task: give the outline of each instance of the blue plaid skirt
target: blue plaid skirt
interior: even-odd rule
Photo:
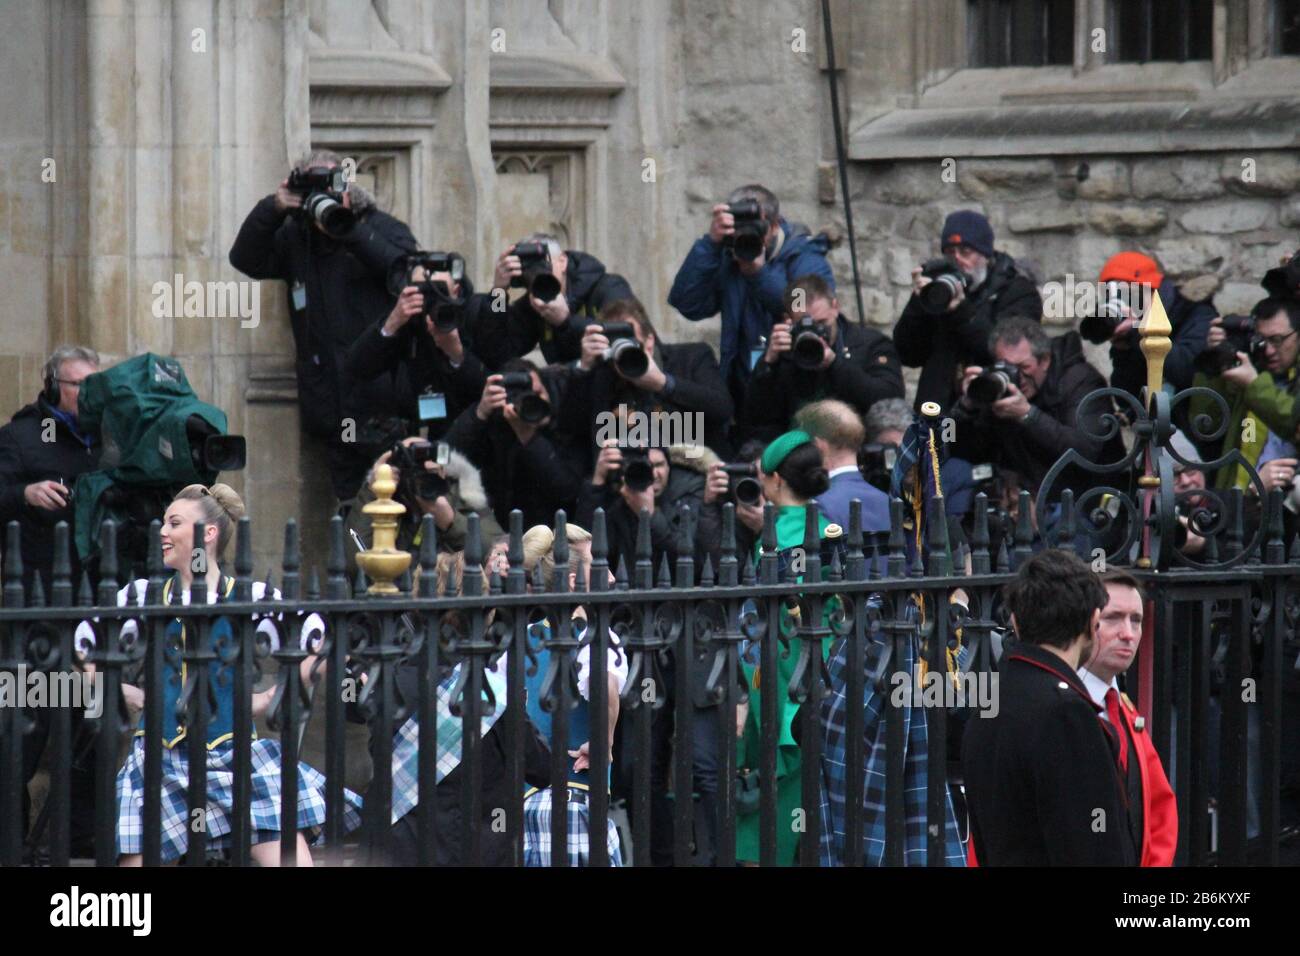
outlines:
[[[281,751],[278,741],[261,737],[251,743],[250,810],[253,834],[250,841],[253,845],[280,839],[281,826]],[[174,748],[162,750],[161,859],[166,863],[185,855],[191,829],[187,799],[189,780],[188,743],[182,742]],[[143,846],[144,778],[144,737],[137,737],[117,780],[118,824],[116,845],[118,854],[141,854]],[[229,848],[234,781],[232,741],[227,741],[208,751],[206,816],[203,825],[211,848]],[[325,777],[310,766],[300,762],[298,776],[298,810],[296,830],[307,831],[308,843],[317,843],[325,817]],[[344,828],[349,832],[360,825],[361,797],[344,788]]]
[[[548,788],[528,794],[524,803],[524,867],[548,867],[552,865],[551,825],[552,790]],[[585,867],[589,865],[590,845],[589,837],[590,813],[586,800],[568,800],[567,837],[568,863],[570,867]],[[619,867],[623,866],[618,831],[612,820],[607,820],[607,848],[610,866]]]

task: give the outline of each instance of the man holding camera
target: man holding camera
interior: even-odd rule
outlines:
[[[947,411],[959,396],[957,389],[962,369],[974,365],[982,366],[992,361],[988,349],[989,337],[997,323],[1015,316],[1041,321],[1042,301],[1034,281],[1018,269],[1012,257],[994,250],[994,233],[987,219],[977,211],[963,210],[948,215],[939,238],[942,258],[928,261],[912,271],[913,293],[894,331],[893,342],[904,366],[922,368],[915,401],[917,411],[925,402],[934,402]]]
[[[299,163],[274,193],[261,200],[247,216],[229,253],[230,263],[252,279],[282,279],[288,288],[301,420],[304,431],[327,442],[331,481],[338,501],[350,500],[380,448],[368,442],[344,440],[345,417],[358,426],[387,406],[386,384],[378,380],[362,385],[349,381],[342,367],[349,347],[371,325],[393,309],[395,294],[389,288],[390,271],[401,256],[419,248],[407,225],[376,208],[373,199],[357,183],[346,182],[340,156],[328,150],[316,150]]]
[[[408,258],[407,282],[391,312],[360,335],[347,354],[344,367],[349,378],[364,383],[383,381],[388,391],[387,405],[399,419],[426,426],[431,440],[442,436],[459,414],[477,402],[485,385],[486,371],[478,356],[467,346],[465,309],[472,292],[462,258],[457,253],[422,253]]]
[[[399,520],[396,548],[418,555],[422,542],[422,524],[424,515],[431,515],[435,522],[438,550],[442,552],[457,552],[465,549],[469,514],[479,515],[481,538],[486,544],[503,533],[490,509],[481,474],[463,454],[450,448],[445,442],[433,443],[418,437],[408,437],[378,457],[359,492],[355,505],[348,513],[346,524],[350,539],[367,547],[372,545],[372,521],[362,507],[376,498],[370,487],[379,464],[390,464],[398,489],[393,497],[408,508]],[[355,575],[357,547],[348,546],[348,574]]]
[[[608,272],[602,262],[588,253],[562,249],[557,237],[544,233],[536,233],[506,249],[496,263],[491,294],[493,303],[503,302],[507,289],[514,287],[526,290],[505,309],[487,308],[479,311],[476,332],[477,350],[490,369],[496,369],[510,357],[523,356],[539,345],[547,364],[570,362],[579,359],[584,328],[612,301],[633,298],[632,290],[624,277]]]
[[[1176,391],[1190,387],[1195,370],[1193,364],[1206,345],[1206,335],[1217,312],[1211,302],[1194,302],[1182,296],[1174,282],[1165,278],[1154,259],[1134,251],[1125,251],[1110,257],[1101,270],[1098,281],[1105,286],[1097,316],[1084,319],[1080,326],[1080,333],[1095,344],[1109,342],[1112,365],[1111,385],[1139,398],[1146,383],[1146,361],[1139,348],[1138,322],[1142,319],[1142,306],[1128,290],[1148,290],[1157,291],[1171,325],[1172,348],[1164,362],[1164,381]]]
[[[1251,313],[1254,331],[1249,343],[1250,352],[1236,351],[1233,364],[1212,377],[1198,371],[1193,384],[1210,388],[1227,398],[1230,407],[1228,427],[1220,453],[1236,448],[1257,469],[1266,491],[1288,487],[1296,475],[1297,459],[1295,441],[1298,415],[1296,395],[1300,382],[1296,365],[1300,347],[1300,302],[1269,297],[1256,304]],[[1216,489],[1255,488],[1245,467],[1237,465],[1218,469],[1214,479]],[[1197,415],[1206,414],[1218,425],[1220,416],[1216,403],[1197,395],[1190,400],[1188,412],[1194,421]],[[1223,318],[1214,319],[1206,338],[1207,349],[1221,349],[1228,340]]]
[[[1086,361],[1077,331],[1051,338],[1037,321],[1017,317],[997,324],[987,345],[996,360],[992,367],[966,367],[961,383],[961,398],[952,410],[957,430],[952,453],[968,461],[987,462],[1016,471],[1034,493],[1049,470],[1068,449],[1076,449],[1085,458],[1099,464],[1119,461],[1125,453],[1118,433],[1107,442],[1096,437],[1104,432],[1100,419],[1110,406],[1097,401],[1080,414],[1080,404],[1089,393],[1106,386],[1104,376]],[[1090,476],[1076,465],[1063,472],[1058,488],[1071,487],[1077,499],[1092,483]]]
[[[509,527],[509,512],[516,508],[523,512],[524,527],[554,524],[556,509],[571,512],[585,472],[585,450],[559,433],[553,425],[554,410],[564,393],[566,368],[550,367],[540,371],[529,361],[517,357],[506,362],[499,373],[488,376],[479,402],[459,415],[444,437],[447,443],[465,454],[483,475],[490,506],[501,527]]]
[[[794,414],[804,404],[826,398],[844,401],[864,416],[876,401],[905,395],[899,357],[888,337],[869,327],[852,324],[841,314],[834,291],[817,275],[797,278],[785,291],[786,315],[772,329],[763,358],[754,369],[747,387],[745,406],[741,415],[746,436],[770,440],[787,430]]]
[[[678,433],[665,443],[702,445],[724,454],[728,448],[727,431],[733,410],[732,400],[722,381],[712,349],[707,343],[663,344],[643,307],[635,298],[613,302],[601,312],[600,323],[587,326],[582,342],[581,357],[571,377],[561,426],[576,439],[581,436],[589,442],[589,454],[594,456],[600,449],[599,435],[604,415],[634,413],[648,417],[668,413],[667,421],[678,423]]]
[[[708,465],[717,458],[705,448],[705,454],[692,458],[690,449],[680,446],[668,448],[620,448],[611,442],[599,453],[591,480],[584,483],[578,502],[575,520],[581,527],[591,527],[595,508],[605,509],[610,549],[610,566],[615,569],[622,560],[630,577],[635,566],[639,515],[642,510],[649,512],[653,568],[657,571],[664,556],[675,563],[684,505],[690,529],[687,538],[695,546],[694,522],[702,499]]]
[[[738,402],[743,395],[743,384],[765,351],[765,339],[774,323],[780,320],[784,309],[783,294],[789,283],[797,277],[816,274],[833,290],[834,278],[826,256],[830,244],[825,235],[811,236],[805,225],[789,223],[781,217],[776,195],[755,183],[735,190],[724,203],[713,206],[709,232],[695,242],[674,279],[667,302],[688,319],[696,322],[722,313],[720,370],[725,383]]]

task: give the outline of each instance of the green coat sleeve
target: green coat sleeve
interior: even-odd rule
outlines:
[[[1260,418],[1270,431],[1287,441],[1294,440],[1296,407],[1295,396],[1289,387],[1285,389],[1279,388],[1269,375],[1259,374],[1245,391],[1246,408]]]

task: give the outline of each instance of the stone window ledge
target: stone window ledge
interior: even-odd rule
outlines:
[[[1253,63],[1250,68],[1216,86],[1210,64],[1118,64],[1076,74],[1068,67],[959,70],[929,89],[909,108],[875,110],[871,115],[859,114],[861,121],[850,135],[849,154],[853,160],[889,160],[979,156],[1081,155],[1115,153],[1156,153],[1300,146],[1300,104],[1293,91],[1300,86],[1300,58],[1279,58]]]
[[[603,58],[589,55],[576,56],[535,52],[527,54],[494,54],[491,61],[489,86],[492,93],[572,93],[594,95],[614,96],[626,87],[626,80],[610,61]]]
[[[333,48],[314,48],[309,53],[309,81],[312,89],[446,90],[452,86],[451,76],[431,58],[419,54],[395,51],[353,50]]]

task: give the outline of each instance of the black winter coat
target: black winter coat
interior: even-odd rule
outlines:
[[[490,370],[495,371],[510,358],[525,355],[540,343],[547,364],[568,362],[580,358],[583,332],[587,325],[596,322],[601,310],[612,301],[634,298],[630,285],[622,276],[607,272],[602,261],[587,253],[568,249],[568,264],[565,272],[566,293],[570,314],[566,324],[557,329],[551,326],[532,308],[527,295],[519,295],[504,312],[494,312],[489,308],[477,309],[475,333],[476,350]]]
[[[695,441],[725,456],[730,448],[727,435],[734,408],[730,393],[724,384],[712,347],[705,343],[663,344],[655,342],[655,360],[661,370],[676,381],[670,394],[653,394],[632,385],[607,364],[601,362],[588,372],[574,368],[560,418],[560,428],[576,441],[587,441],[586,471],[592,470],[597,452],[596,438],[600,429],[599,414],[614,410],[621,404],[648,413],[661,412],[703,415],[703,436],[693,435]]]
[[[540,523],[553,528],[557,508],[572,514],[585,472],[585,450],[551,426],[542,428],[527,445],[521,445],[510,425],[498,414],[483,422],[477,415],[477,405],[473,405],[460,414],[443,437],[452,447],[464,453],[481,472],[491,508],[501,528],[509,528],[509,512],[518,507],[523,513],[524,528]],[[563,401],[565,369],[547,368],[540,373],[553,408]]]
[[[1043,385],[1030,402],[1040,413],[1029,423],[996,419],[987,408],[968,408],[960,401],[953,407],[956,437],[952,454],[970,462],[990,462],[1016,472],[1022,479],[1022,486],[1035,491],[1048,471],[1067,450],[1075,448],[1086,458],[1100,465],[1116,462],[1124,457],[1123,442],[1117,434],[1107,442],[1093,437],[1102,433],[1101,416],[1113,407],[1108,400],[1091,403],[1082,419],[1078,416],[1082,400],[1093,391],[1107,387],[1104,377],[1084,358],[1080,336],[1074,331],[1052,339],[1052,360]],[[1076,500],[1098,480],[1072,465],[1052,488],[1053,501],[1064,487],[1073,488]]]
[[[1078,676],[1060,657],[1038,646],[1016,642],[1002,659],[997,690],[1000,704],[997,714],[968,720],[963,742],[963,768],[975,852],[981,866],[1065,866],[1094,865],[1135,866],[1137,859],[1128,823],[1126,800],[1113,743],[1100,723],[1099,713]]]
[[[745,437],[770,441],[791,427],[791,419],[802,405],[824,398],[839,399],[853,406],[864,417],[875,402],[883,399],[904,397],[905,391],[898,354],[889,338],[876,330],[851,323],[842,314],[837,321],[837,335],[834,347],[836,360],[826,370],[803,370],[786,358],[772,365],[760,360],[750,377],[742,417]]]
[[[339,440],[341,418],[354,417],[359,423],[372,416],[397,416],[401,414],[383,381],[377,379],[359,386],[348,379],[343,367],[347,350],[372,325],[390,312],[397,298],[389,287],[389,277],[398,258],[419,248],[407,225],[374,208],[362,212],[352,233],[345,241],[331,239],[302,218],[277,212],[273,195],[260,200],[245,220],[228,255],[232,266],[254,279],[278,279],[286,282],[293,334],[301,416],[304,428],[315,436]],[[305,297],[304,309],[294,308],[295,289],[300,283]]]
[[[937,402],[943,410],[949,409],[959,396],[960,369],[970,365],[987,365],[992,361],[988,341],[996,322],[1014,316],[1020,316],[1042,322],[1042,300],[1034,282],[1018,270],[1014,261],[1004,253],[997,252],[990,261],[985,282],[970,294],[954,312],[936,316],[925,313],[915,295],[911,297],[894,331],[893,341],[903,365],[922,368],[915,403],[918,412],[923,402]]]
[[[1172,280],[1164,280],[1158,290],[1172,328],[1172,348],[1164,362],[1164,380],[1178,390],[1190,388],[1195,371],[1193,362],[1204,349],[1210,322],[1219,313],[1211,301],[1196,302],[1183,297]],[[1138,332],[1135,327],[1129,335],[1126,348],[1117,348],[1112,344],[1110,350],[1112,365],[1111,384],[1139,398],[1146,383],[1146,363],[1140,349]]]
[[[78,586],[82,568],[75,545],[74,503],[55,513],[26,504],[24,492],[27,485],[44,480],[59,480],[72,490],[79,475],[98,469],[101,449],[97,440],[88,448],[68,427],[56,418],[42,396],[20,409],[8,424],[0,428],[0,526],[6,527],[11,520],[20,522],[24,585],[30,589],[36,571],[40,572],[44,589],[48,600],[54,559],[54,527],[61,520],[69,524],[69,542],[74,588]],[[54,421],[54,442],[42,441],[46,419]],[[0,535],[0,550],[7,545],[7,535]],[[6,564],[11,556],[5,555]]]

